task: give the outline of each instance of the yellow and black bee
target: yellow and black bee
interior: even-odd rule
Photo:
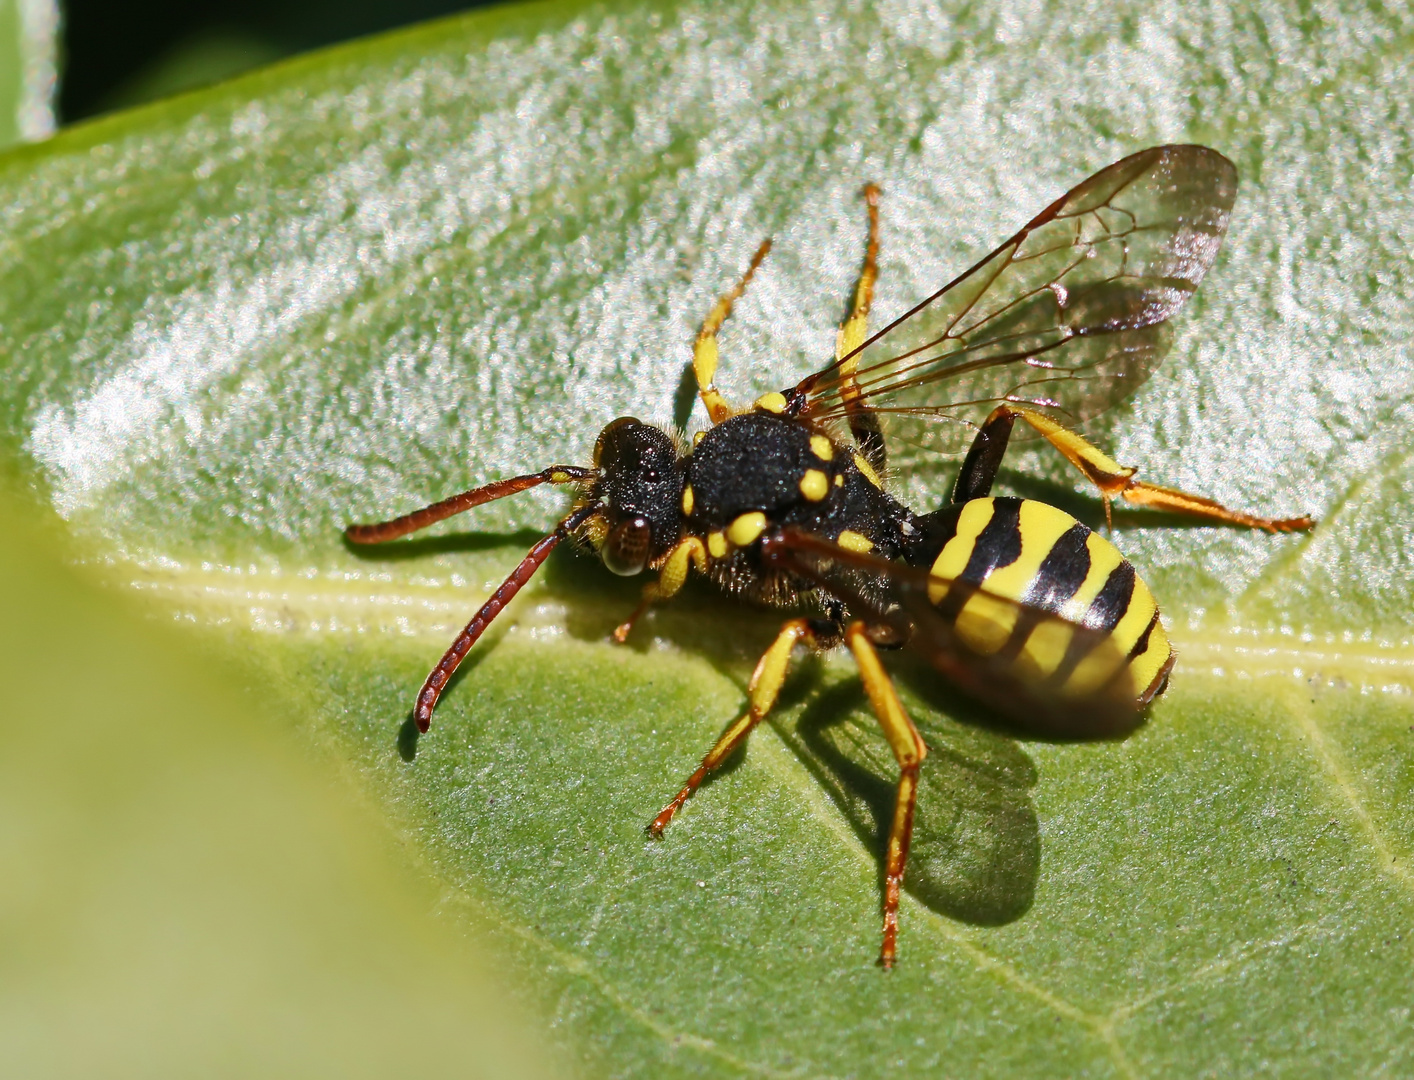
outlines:
[[[415,701],[414,718],[424,733],[447,680],[479,636],[564,538],[594,549],[616,575],[657,571],[637,611],[614,634],[623,642],[646,605],[677,594],[694,567],[724,591],[772,606],[799,608],[761,658],[749,684],[747,712],[732,724],[648,830],[658,837],[706,776],[726,760],[774,705],[794,648],[848,646],[901,771],[886,855],[882,966],[895,962],[898,900],[906,866],[920,764],[928,752],[879,659],[878,648],[907,645],[923,653],[954,686],[1029,729],[1072,735],[1116,735],[1132,729],[1167,680],[1175,658],[1150,590],[1111,542],[1047,503],[989,494],[1017,420],[1035,430],[1098,487],[1108,513],[1113,498],[1221,523],[1277,531],[1308,530],[1311,518],[1269,519],[1227,509],[1212,500],[1144,482],[1067,427],[1135,393],[1168,348],[1168,321],[1199,284],[1216,257],[1237,192],[1235,166],[1211,148],[1175,145],[1147,149],[1105,168],[1050,205],[994,252],[873,336],[865,332],[877,273],[879,192],[866,187],[869,227],[865,263],[831,364],[793,386],[735,411],[715,388],[717,333],[770,247],[763,243],[742,279],[710,312],[697,338],[692,364],[711,425],[686,447],[665,430],[625,416],[601,432],[589,468],[561,465],[474,489],[393,521],[349,527],[347,537],[359,545],[391,540],[488,501],[544,483],[578,485],[576,504],[482,607],[432,671]],[[915,514],[886,489],[885,414],[891,431],[924,446],[952,418],[976,430],[949,500],[935,511]],[[991,406],[981,423],[966,418]]]

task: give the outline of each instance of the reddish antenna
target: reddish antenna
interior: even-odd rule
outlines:
[[[352,543],[362,545],[382,543],[402,537],[475,507],[545,483],[563,484],[592,480],[598,473],[594,470],[571,466],[554,465],[540,472],[498,481],[458,494],[397,518],[374,524],[356,524],[346,527],[345,536]]]
[[[426,678],[413,711],[419,732],[428,732],[432,715],[441,692],[467,653],[494,619],[538,570],[554,548],[601,508],[597,502],[577,509],[559,522],[553,530],[534,545],[521,562],[471,619]],[[594,470],[556,464],[538,473],[506,479],[464,492],[392,520],[373,524],[357,524],[346,527],[345,536],[351,543],[363,545],[380,543],[397,539],[479,505],[546,483],[570,483],[592,480],[597,474]]]

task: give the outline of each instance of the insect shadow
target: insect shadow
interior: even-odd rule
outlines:
[[[402,562],[421,559],[440,554],[458,554],[490,550],[508,547],[527,547],[540,538],[541,532],[529,528],[510,532],[495,533],[474,531],[463,531],[401,540],[376,547],[353,543],[346,538],[341,538],[343,549],[365,562]]]
[[[951,919],[976,925],[1001,926],[1024,915],[1033,903],[1040,867],[1040,828],[1031,792],[1037,776],[1034,766],[1015,739],[986,728],[964,723],[920,700],[916,684],[929,679],[928,673],[913,671],[910,657],[891,667],[905,691],[905,701],[930,751],[922,766],[905,890],[926,906]],[[773,725],[829,794],[863,844],[877,860],[881,889],[885,870],[885,848],[894,811],[898,765],[871,712],[861,684],[851,678],[812,695],[803,710],[782,712]]]
[[[1037,771],[1015,736],[984,711],[949,691],[928,663],[906,652],[891,653],[888,663],[930,751],[920,774],[920,790],[905,889],[924,905],[948,918],[976,925],[1002,925],[1021,917],[1032,906],[1040,867],[1039,825],[1032,795]],[[837,681],[818,656],[800,657],[767,723],[704,782],[694,799],[721,797],[710,790],[747,761],[752,740],[780,737],[814,775],[877,864],[882,886],[885,847],[894,808],[899,769],[856,677]],[[705,585],[691,583],[672,603],[653,610],[626,649],[651,649],[653,640],[669,642],[705,659],[731,679],[742,683],[775,633],[778,612],[727,602]],[[568,602],[567,633],[582,641],[602,641],[637,599],[637,586],[630,580],[609,578],[588,560],[558,553],[547,563],[546,586]],[[665,775],[664,798],[671,794],[679,777]],[[692,759],[708,749],[706,742],[688,755]],[[736,717],[722,716],[723,728]]]
[[[692,362],[688,360],[682,368],[679,384],[674,393],[672,409],[672,422],[675,428],[681,431],[687,430],[691,419],[692,411],[698,399],[698,387]]]

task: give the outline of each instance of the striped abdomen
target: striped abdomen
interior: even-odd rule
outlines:
[[[934,577],[965,582],[978,589],[950,589],[940,583],[930,589],[930,600],[953,620],[959,636],[971,648],[989,655],[1008,650],[1029,681],[1052,679],[1067,696],[1085,696],[1127,664],[1137,700],[1143,704],[1161,690],[1174,657],[1150,590],[1112,544],[1059,509],[1037,501],[998,497],[971,500],[956,511],[955,528],[936,537],[930,570]],[[1068,624],[1081,624],[1097,635],[1078,643]],[[1031,615],[1036,611],[1058,614],[1064,622]]]

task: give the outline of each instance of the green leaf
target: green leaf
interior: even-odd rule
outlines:
[[[54,102],[59,16],[57,0],[0,0],[0,147],[49,135],[54,129]]]
[[[492,932],[508,981],[584,1075],[1062,1075],[1399,1074],[1409,1071],[1414,749],[1409,343],[1414,321],[1410,26],[1404,9],[1110,5],[780,3],[512,6],[310,56],[225,85],[68,131],[48,145],[0,159],[2,449],[61,516],[86,557],[244,664],[299,712],[306,737],[344,761],[445,889],[445,917]],[[695,325],[768,234],[776,248],[724,333],[721,387],[738,402],[784,385],[827,357],[863,247],[860,184],[884,188],[879,318],[900,311],[989,249],[1070,184],[1129,151],[1164,141],[1206,142],[1236,161],[1244,182],[1223,257],[1181,319],[1173,355],[1135,400],[1087,432],[1147,477],[1249,508],[1322,519],[1310,537],[1253,535],[1119,512],[1116,538],[1160,596],[1182,655],[1171,687],[1141,732],[1110,745],[1018,742],[950,700],[927,670],[902,659],[899,682],[931,745],[898,970],[877,972],[879,829],[893,771],[845,662],[801,663],[774,722],[655,845],[641,831],[742,703],[744,682],[776,619],[697,590],[652,614],[628,649],[606,643],[637,589],[562,551],[470,657],[421,741],[406,734],[411,697],[442,647],[564,504],[554,491],[499,502],[394,551],[356,552],[340,542],[342,525],[400,512],[493,477],[587,458],[598,428],[618,414],[673,420]],[[1100,523],[1100,504],[1055,457],[1031,447],[1012,460],[1006,486]],[[897,479],[918,505],[940,500],[955,462],[938,461]]]
[[[249,1075],[268,1076],[547,1075],[541,1054],[485,978],[485,962],[451,928],[426,918],[427,889],[406,887],[407,866],[381,843],[376,817],[357,809],[253,705],[278,716],[267,696],[245,693],[230,671],[66,570],[7,499],[0,506],[0,698],[5,754],[0,759],[0,1018],[7,1072],[25,1077]]]
[[[276,60],[290,52],[263,36],[231,27],[220,27],[198,32],[181,40],[105,94],[96,103],[95,112],[104,112],[141,104],[214,83]]]

